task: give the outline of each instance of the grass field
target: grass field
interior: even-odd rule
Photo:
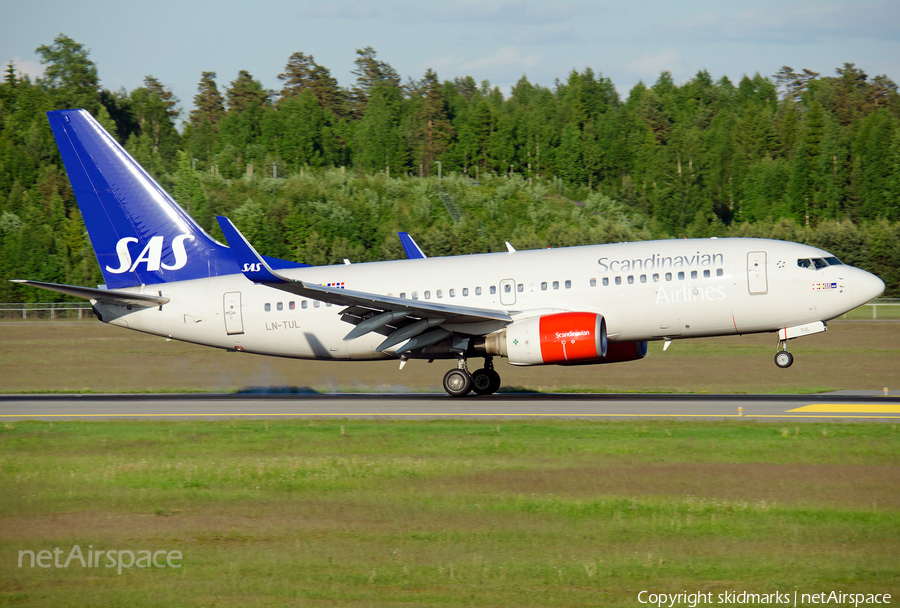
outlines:
[[[440,382],[451,362],[411,361],[402,372],[395,361],[354,363],[282,359],[222,351],[141,334],[91,321],[79,323],[0,323],[0,392],[32,392],[63,391],[78,392],[205,391],[228,392],[256,387],[306,387],[323,392],[346,391],[441,391]],[[838,389],[900,389],[900,321],[836,321],[830,323],[828,332],[790,341],[796,363],[785,371],[774,366],[775,334],[677,341],[664,353],[661,342],[651,342],[648,357],[639,361],[599,366],[518,368],[496,361],[506,388],[548,391],[764,393],[804,393]]]
[[[646,423],[567,421],[521,422],[291,421],[94,422],[14,422],[0,428],[0,605],[25,606],[638,606],[638,592],[844,592],[900,594],[900,429],[887,424],[806,424],[801,427],[743,421]],[[63,549],[63,560],[75,544],[84,550],[181,551],[181,568],[84,568],[77,561],[64,568],[17,567],[18,551]]]

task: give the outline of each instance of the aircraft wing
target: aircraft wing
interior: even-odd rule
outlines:
[[[513,320],[506,312],[494,310],[442,304],[332,287],[300,281],[283,276],[271,269],[263,258],[242,235],[227,217],[216,216],[222,231],[245,277],[257,283],[308,298],[348,307],[342,316],[347,322],[358,325],[345,339],[352,339],[373,331],[384,333],[384,329],[393,326],[398,330],[392,334],[406,330],[413,337],[419,334],[409,328],[416,324],[423,331],[440,324],[454,325],[483,323],[489,321],[505,324]],[[411,324],[406,321],[410,317],[420,320]]]
[[[160,306],[171,301],[168,297],[137,294],[115,290],[98,289],[28,280],[12,280],[12,282],[29,285],[77,297],[106,303],[119,306],[141,308]]]

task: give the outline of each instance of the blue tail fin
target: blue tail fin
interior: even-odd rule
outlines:
[[[427,257],[422,250],[410,235],[406,232],[397,232],[408,259],[424,259]]]
[[[115,140],[84,110],[48,111],[48,118],[107,286],[112,289],[238,273],[239,268],[229,249],[211,238]]]

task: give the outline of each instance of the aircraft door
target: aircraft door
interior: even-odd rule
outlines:
[[[224,310],[225,326],[227,335],[244,334],[242,319],[241,304],[241,292],[227,292],[224,296]]]
[[[748,286],[750,294],[766,294],[768,290],[767,280],[766,257],[766,252],[758,252],[748,252]]]
[[[500,281],[500,300],[502,305],[514,305],[516,301],[515,281],[511,279],[505,279]]]

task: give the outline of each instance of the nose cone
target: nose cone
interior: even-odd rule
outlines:
[[[855,300],[861,305],[879,296],[884,292],[885,284],[880,278],[868,272],[856,269],[858,271],[854,274],[853,281],[853,295]]]

